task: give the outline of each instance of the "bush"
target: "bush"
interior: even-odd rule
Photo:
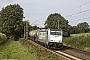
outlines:
[[[63,36],[65,37],[69,37],[70,35],[71,34],[67,32],[63,32]]]
[[[19,38],[19,42],[22,44],[25,44],[23,43],[27,40],[24,38]]]
[[[7,39],[6,35],[2,33],[0,33],[0,44],[6,41]]]
[[[9,39],[10,40],[14,40],[14,36],[10,36]]]

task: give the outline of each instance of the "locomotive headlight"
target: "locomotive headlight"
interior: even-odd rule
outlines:
[[[59,39],[59,44],[61,42]]]
[[[59,43],[62,43],[62,40],[59,40]]]

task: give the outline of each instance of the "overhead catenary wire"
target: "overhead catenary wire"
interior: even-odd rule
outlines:
[[[83,18],[71,21],[70,22],[76,21],[80,20],[89,19],[90,17],[86,17],[88,18]]]
[[[64,17],[72,17],[80,14],[85,13],[89,11],[90,11],[90,9],[89,9],[82,11],[81,12],[81,7],[89,3],[90,3],[90,1],[88,2],[83,4],[70,10],[66,11],[67,12],[71,11],[75,9],[80,8],[80,11],[66,16]],[[71,22],[82,20],[87,19],[89,19],[90,17],[83,18],[85,17],[83,16],[82,18],[70,21]]]
[[[90,3],[90,1],[88,2],[76,7],[64,12],[62,13],[64,13],[74,10],[78,8],[80,8],[85,5],[89,3]]]
[[[77,13],[71,14],[67,16],[64,17],[67,17],[73,16],[79,14],[89,11],[90,11],[90,9],[87,10],[78,12]]]

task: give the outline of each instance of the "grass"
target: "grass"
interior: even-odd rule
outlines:
[[[90,51],[90,33],[83,33],[81,34],[74,34],[69,37],[63,39],[65,40],[63,40],[64,44],[65,44],[72,47],[82,49],[88,51]]]
[[[0,45],[0,60],[6,59],[19,60],[34,60],[36,59],[32,56],[30,54],[28,51],[28,49],[21,45],[19,41],[16,41],[10,40],[8,41],[2,45]]]
[[[22,44],[18,41],[9,40],[2,45],[0,45],[0,60],[61,60],[61,58],[54,54],[53,54],[45,49],[37,45],[35,45],[31,43],[29,43],[26,39],[26,42],[25,40],[23,44]]]
[[[71,36],[74,36],[72,37],[77,36],[88,35],[90,35],[90,33],[81,33],[79,34],[71,34]]]
[[[26,47],[28,47],[28,49],[30,53],[33,57],[37,57],[36,58],[35,60],[60,60],[62,59],[58,56],[48,51],[44,48],[38,45],[34,44],[31,42],[26,41],[23,45]]]

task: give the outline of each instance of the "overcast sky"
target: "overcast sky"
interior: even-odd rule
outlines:
[[[0,2],[0,9],[1,11],[2,7],[4,7],[10,4],[19,4],[24,10],[24,12],[25,20],[29,20],[29,21],[32,25],[36,25],[35,24],[40,27],[44,27],[44,23],[49,15],[52,13],[58,13],[62,15],[63,17],[69,21],[69,24],[73,26],[74,25],[78,25],[76,24],[83,22],[87,22],[90,26],[90,10],[89,12],[90,8],[90,0],[3,0],[1,1]],[[83,13],[80,13],[81,12]]]

